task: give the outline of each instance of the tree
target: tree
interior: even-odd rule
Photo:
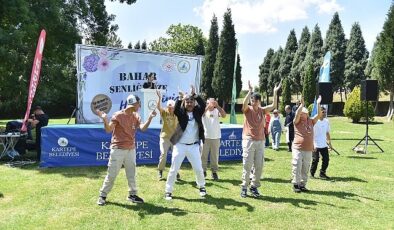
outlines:
[[[139,49],[137,50],[141,49],[140,41],[138,39],[138,42],[134,45],[134,49]]]
[[[269,96],[271,96],[273,92],[273,90],[276,84],[278,84],[280,81],[280,77],[279,70],[280,62],[283,51],[282,47],[279,47],[279,48],[274,54],[272,58],[271,66],[270,66],[268,82],[267,87],[267,92]]]
[[[346,49],[345,58],[345,69],[344,73],[346,86],[351,90],[357,85],[360,84],[361,80],[365,80],[365,76],[364,71],[366,67],[368,60],[368,56],[369,54],[365,46],[365,42],[362,35],[361,29],[358,23],[354,23],[351,30],[350,37],[347,44]]]
[[[333,17],[329,26],[324,43],[323,50],[325,54],[327,51],[331,51],[330,71],[330,75],[331,81],[333,85],[333,90],[342,92],[344,85],[345,56],[346,48],[346,40],[345,36],[338,13],[336,12]],[[341,101],[343,101],[341,93]]]
[[[394,3],[392,3],[388,13],[387,18],[383,26],[383,31],[381,32],[377,41],[376,56],[376,68],[378,73],[377,77],[381,87],[386,90],[390,92],[390,100],[389,109],[387,115],[388,119],[392,119],[394,112],[394,107],[393,103],[394,95]]]
[[[143,50],[147,50],[147,45],[146,40],[144,40],[141,45],[141,49]]]
[[[281,79],[288,78],[290,74],[293,61],[296,52],[298,47],[296,35],[294,30],[293,28],[288,36],[287,41],[285,48],[281,57],[281,60],[279,68],[279,74]]]
[[[360,100],[360,87],[356,86],[349,95],[348,99],[345,103],[343,112],[345,116],[351,119],[353,123],[358,123],[362,117],[363,118],[365,119],[365,113],[368,105],[368,117],[373,119],[374,115],[373,107],[372,106],[371,102],[363,101]]]
[[[131,4],[135,3],[137,0],[110,0],[111,2],[118,1],[121,3],[126,3],[130,5]]]
[[[259,67],[259,89],[262,95],[266,95],[266,102],[268,105],[268,100],[269,96],[268,91],[268,84],[270,73],[270,68],[275,51],[271,48],[270,47],[267,51],[266,55],[264,58],[263,62]]]
[[[202,32],[200,28],[190,25],[184,25],[179,24],[175,25],[171,25],[166,32],[168,38],[161,37],[155,40],[150,43],[151,50],[155,51],[164,52],[170,52],[184,54],[204,55],[205,39]]]
[[[302,69],[302,65],[306,55],[309,41],[311,35],[310,35],[308,27],[304,27],[298,44],[298,48],[294,56],[290,74],[290,79],[292,91],[293,92],[297,94],[301,92],[302,88],[301,87]]]
[[[211,21],[211,25],[204,58],[204,61],[202,65],[201,93],[202,92],[208,97],[215,97],[214,90],[213,92],[212,86],[212,82],[214,70],[214,65],[216,61],[216,57],[219,43],[218,28],[217,17],[214,15]]]
[[[223,29],[222,29],[219,41],[219,45],[214,68],[214,77],[212,81],[212,87],[218,97],[225,102],[230,101],[232,95],[232,91],[228,87],[232,86],[235,60],[236,42],[234,26],[232,22],[231,10],[228,8],[224,15],[223,24]]]
[[[305,81],[303,77],[311,73],[305,73],[310,70],[308,64],[312,64],[313,76],[317,76],[318,73],[322,62],[323,53],[322,52],[323,41],[321,36],[321,32],[319,26],[316,24],[312,33],[311,38],[308,45],[307,50],[306,56],[304,62],[303,61],[302,72],[303,72],[301,80],[301,86],[302,84],[305,88]]]
[[[304,77],[303,90],[302,95],[304,99],[305,105],[307,107],[312,103],[313,103],[315,98],[316,92],[316,83],[315,72],[313,68],[313,63],[309,62],[307,63],[306,64],[306,71],[303,73],[305,74]]]
[[[241,63],[240,56],[241,55],[237,54],[237,59],[236,74],[235,72],[236,78],[236,97],[238,98],[240,94],[242,87],[242,68]]]
[[[290,82],[289,78],[284,78],[282,85],[282,103],[280,105],[280,111],[282,114],[286,114],[285,111],[285,107],[286,105],[290,105],[291,101],[291,95]]]

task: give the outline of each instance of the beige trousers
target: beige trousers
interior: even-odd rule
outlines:
[[[312,156],[312,151],[304,151],[297,149],[292,148],[292,177],[293,175],[292,183],[295,184],[302,186],[305,186],[307,182],[308,178],[308,173],[310,168]]]
[[[171,143],[169,139],[163,138],[160,137],[160,155],[159,159],[158,170],[163,171],[165,169],[167,158],[167,153],[170,147],[174,148],[173,147],[173,144]]]
[[[106,197],[111,190],[114,184],[116,178],[122,166],[124,165],[129,189],[129,195],[137,195],[136,174],[136,149],[111,149],[110,154],[110,158],[108,163],[108,167],[107,174],[104,181],[101,189],[100,190],[100,196]]]
[[[259,139],[259,141],[244,139],[242,141],[243,155],[242,153],[243,159],[243,166],[242,183],[242,187],[247,187],[250,182],[250,173],[253,166],[254,166],[254,172],[251,183],[251,186],[256,187],[260,187],[260,181],[263,169],[264,161],[264,147],[265,143]]]
[[[210,157],[210,164],[211,170],[214,174],[218,171],[219,151],[220,143],[220,139],[205,139],[205,140],[202,146],[202,152],[201,157],[202,163],[202,167],[204,171],[207,171],[208,163],[208,154]]]

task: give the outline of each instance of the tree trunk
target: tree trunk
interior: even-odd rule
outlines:
[[[389,109],[387,115],[388,120],[389,122],[392,118],[394,113],[393,103],[394,95],[393,88],[390,92],[390,100]]]
[[[348,90],[344,89],[345,97],[346,102],[347,100],[347,91]]]
[[[342,87],[340,87],[339,90],[340,90],[340,94],[341,102],[343,102],[342,93]]]

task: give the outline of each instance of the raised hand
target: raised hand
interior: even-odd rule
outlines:
[[[249,90],[251,93],[253,90],[253,88],[250,82],[250,80],[248,80],[248,84]]]
[[[101,118],[104,119],[108,118],[107,117],[107,114],[105,112],[98,110],[96,110],[97,115]]]
[[[154,110],[150,113],[150,117],[152,117],[152,118],[156,116],[157,114],[156,110]]]
[[[317,100],[317,104],[320,104],[322,99],[321,95],[320,94]]]
[[[304,99],[305,98],[301,97],[300,104],[300,106],[304,106]]]
[[[191,95],[194,95],[195,93],[195,89],[194,85],[189,86],[191,87]]]
[[[160,91],[156,88],[156,93],[159,98],[161,98],[161,96],[162,96]]]
[[[282,81],[282,79],[278,85],[274,87],[274,91],[277,92],[281,87]]]

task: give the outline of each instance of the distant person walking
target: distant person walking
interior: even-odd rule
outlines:
[[[271,133],[272,137],[272,149],[275,150],[279,150],[281,133],[282,133],[283,129],[282,128],[282,124],[280,120],[280,117],[279,112],[276,108],[273,112],[273,116],[270,121],[269,128],[269,133]]]
[[[292,143],[294,139],[294,123],[293,125],[294,117],[294,113],[291,108],[290,105],[286,105],[285,109],[286,115],[284,126],[286,127],[286,142],[288,145],[288,152],[292,152]]]

